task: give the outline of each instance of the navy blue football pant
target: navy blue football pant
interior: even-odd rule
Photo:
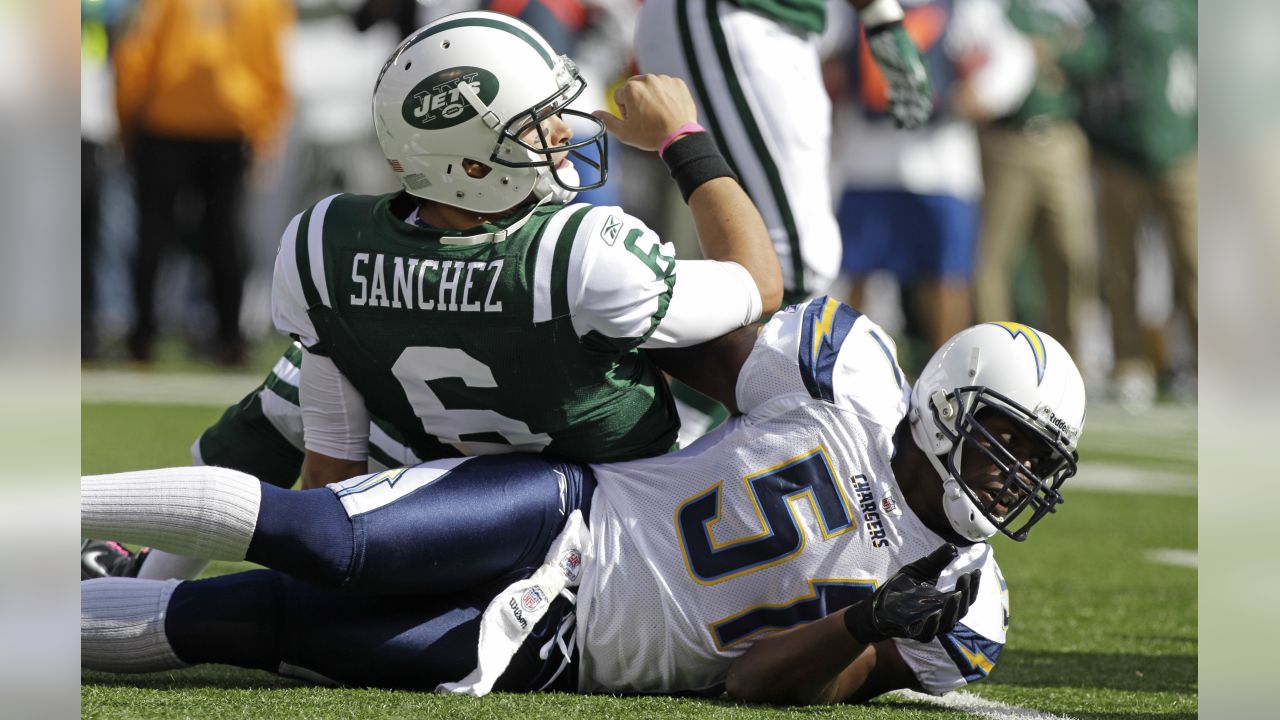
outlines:
[[[468,459],[429,484],[411,482],[430,470],[422,465],[402,475],[380,474],[362,484],[344,483],[346,491],[380,493],[380,507],[352,515],[332,488],[293,492],[264,484],[258,524],[246,558],[272,569],[181,583],[173,592],[166,619],[166,632],[176,656],[189,664],[222,663],[277,672],[299,667],[342,684],[428,690],[443,682],[458,681],[476,667],[479,619],[489,601],[506,586],[536,571],[574,509],[588,516],[595,480],[586,466],[549,461],[537,456],[509,455]],[[561,664],[558,651],[542,659],[537,654],[574,607],[558,597],[495,688],[506,690],[538,690]],[[571,667],[552,688],[570,691],[576,679]]]

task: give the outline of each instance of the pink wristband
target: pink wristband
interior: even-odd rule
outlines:
[[[660,145],[658,152],[660,159],[668,147],[676,140],[684,135],[701,132],[705,132],[705,128],[695,122],[687,122],[675,130],[667,136]]]

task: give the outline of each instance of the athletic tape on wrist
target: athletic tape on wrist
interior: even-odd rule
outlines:
[[[714,141],[707,132],[696,132],[685,136],[678,142],[673,142],[662,156],[686,203],[697,188],[711,180],[722,177],[737,179],[732,170],[717,148]]]

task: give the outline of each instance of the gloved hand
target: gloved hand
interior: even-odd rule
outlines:
[[[866,36],[870,52],[886,80],[889,96],[889,112],[897,127],[908,129],[920,128],[929,120],[933,109],[932,89],[922,58],[915,44],[907,34],[902,22],[899,20],[867,28]]]
[[[928,555],[905,566],[880,587],[875,594],[848,607],[844,618],[847,629],[857,641],[868,644],[891,638],[908,638],[925,643],[951,630],[966,612],[976,597],[980,579],[980,570],[974,570],[961,576],[952,590],[943,592],[935,588],[939,575],[958,555],[955,545],[947,543]]]

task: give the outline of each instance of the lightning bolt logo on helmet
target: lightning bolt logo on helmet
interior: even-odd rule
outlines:
[[[1037,384],[1040,384],[1043,380],[1047,363],[1047,355],[1044,342],[1036,330],[1024,324],[1004,321],[987,323],[1004,328],[1015,340],[1020,336],[1025,338],[1034,355],[1037,373]]]

